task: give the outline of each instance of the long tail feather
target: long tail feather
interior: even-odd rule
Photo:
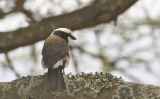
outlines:
[[[64,80],[62,71],[62,67],[60,65],[58,68],[54,69],[49,68],[48,71],[48,80],[47,91],[49,92],[53,92],[61,90],[65,90],[66,88],[66,86]]]

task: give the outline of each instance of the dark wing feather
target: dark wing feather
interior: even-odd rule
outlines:
[[[57,36],[52,36],[54,35],[50,36],[46,39],[46,40],[43,47],[42,52],[42,58],[44,62],[44,64],[46,68],[50,68],[60,60],[66,57],[66,56],[69,51],[69,47],[67,42],[61,38]]]

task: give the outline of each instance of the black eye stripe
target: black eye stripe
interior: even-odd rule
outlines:
[[[67,34],[65,32],[61,31],[54,31],[54,34]]]
[[[72,35],[68,33],[66,34],[70,37],[72,37]]]
[[[68,42],[68,38],[69,36],[72,40],[76,40],[76,38],[69,33],[68,33],[61,31],[54,31],[54,33],[52,34],[59,36]]]
[[[61,31],[55,31],[54,34],[59,34],[63,35],[61,34],[66,35],[71,37],[73,36],[69,33],[68,33]]]

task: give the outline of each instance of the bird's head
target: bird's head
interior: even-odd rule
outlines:
[[[70,29],[66,28],[57,28],[59,29],[55,29],[52,34],[58,36],[59,36],[65,40],[69,43],[73,40],[77,40],[76,39],[72,34],[72,31]]]

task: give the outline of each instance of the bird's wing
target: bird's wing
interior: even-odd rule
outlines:
[[[66,57],[67,53],[69,52],[69,48],[68,43],[64,40],[56,36],[49,36],[45,42],[42,50],[42,58],[44,62],[44,64],[46,68],[50,68],[60,60]]]

